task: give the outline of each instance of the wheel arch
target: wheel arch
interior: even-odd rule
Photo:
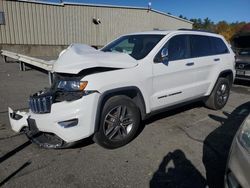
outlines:
[[[234,81],[233,71],[229,69],[227,70],[225,70],[221,72],[220,73],[216,81],[217,84],[217,82],[220,77],[227,78],[229,79],[230,87],[231,87]]]
[[[215,76],[211,78],[212,80],[208,90],[205,95],[207,98],[212,93],[215,87],[217,82],[218,82],[218,79],[222,77],[227,78],[229,79],[230,87],[231,88],[234,81],[234,74],[232,69],[226,69],[222,71],[218,71]]]
[[[146,106],[144,98],[139,88],[135,86],[130,86],[126,87],[123,87],[109,90],[104,92],[100,97],[98,101],[97,109],[96,113],[95,122],[95,132],[98,131],[100,122],[100,118],[103,106],[108,99],[115,96],[122,95],[126,96],[132,99],[132,100],[138,108],[140,112],[141,118],[142,120],[145,119],[146,115]]]

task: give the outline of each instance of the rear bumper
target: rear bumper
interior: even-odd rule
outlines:
[[[24,129],[28,127],[28,123],[27,119],[29,118],[34,120],[37,128],[40,132],[53,133],[67,143],[74,142],[88,137],[94,133],[94,129],[96,113],[98,99],[100,94],[98,93],[95,93],[85,96],[78,100],[70,102],[65,101],[57,103],[52,104],[50,113],[42,114],[37,114],[30,112],[24,113],[26,112],[17,112],[15,114],[11,108],[9,108],[9,118],[12,129],[16,132],[20,132],[23,128]],[[71,120],[73,119],[77,119],[77,124],[69,127],[65,127],[59,124],[59,122]]]

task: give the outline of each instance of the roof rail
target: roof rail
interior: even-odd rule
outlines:
[[[205,30],[193,29],[192,29],[181,28],[177,30],[184,31],[191,31],[204,32],[217,34],[214,32]]]

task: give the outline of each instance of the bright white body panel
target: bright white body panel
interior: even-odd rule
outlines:
[[[27,113],[19,112],[18,114],[23,116],[23,118],[19,120],[15,120],[10,117],[10,122],[11,126],[14,131],[19,132],[23,128],[28,126],[27,119],[28,117],[35,120],[37,127],[40,131],[45,132],[54,133],[62,139],[67,142],[73,142],[88,137],[94,133],[95,123],[95,117],[98,100],[100,93],[93,93],[78,100],[70,102],[66,102],[66,101],[58,103],[54,103],[51,108],[51,112],[44,114],[35,114],[31,112]],[[78,123],[76,126],[68,128],[61,127],[58,123],[59,122],[68,120],[78,118]],[[9,109],[9,112],[12,113],[12,109]]]
[[[103,52],[95,49],[89,46],[81,44],[71,44],[68,48],[61,53],[58,59],[54,62],[53,71],[54,72],[76,74],[85,69],[97,67],[120,68],[129,68],[137,66],[137,61],[127,54],[121,53]]]
[[[88,81],[85,91],[97,91],[72,102],[66,102],[52,103],[51,112],[43,114],[27,113],[18,113],[24,117],[20,120],[15,120],[10,117],[10,122],[13,130],[19,132],[23,127],[28,126],[26,119],[29,117],[35,120],[39,131],[54,133],[67,142],[73,142],[87,137],[93,134],[95,130],[95,119],[97,118],[98,104],[99,99],[103,93],[121,88],[130,87],[136,87],[142,95],[145,106],[146,115],[160,109],[194,99],[209,95],[214,87],[220,73],[225,70],[229,70],[233,72],[233,78],[235,77],[234,64],[234,54],[223,38],[222,38],[228,47],[230,53],[196,58],[192,58],[173,61],[169,61],[167,65],[160,63],[154,63],[154,58],[168,40],[172,37],[179,34],[195,34],[191,31],[155,31],[153,32],[137,33],[140,34],[160,34],[165,35],[161,41],[153,48],[145,58],[137,60],[124,53],[104,52],[91,48],[86,45],[74,44],[60,54],[59,58],[54,62],[53,72],[71,74],[77,74],[85,69],[100,68],[111,68],[111,70],[100,72],[96,72],[83,76],[82,81]],[[64,128],[59,125],[58,122],[70,120],[78,117],[78,125],[70,128]],[[220,37],[219,35],[201,32],[194,32],[200,35]],[[187,66],[190,62],[194,66]],[[13,112],[10,108],[9,113]]]

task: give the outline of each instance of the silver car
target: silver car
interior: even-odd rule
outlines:
[[[239,130],[236,135],[232,144],[227,166],[225,178],[225,188],[249,188],[250,186],[250,113],[242,124]]]

